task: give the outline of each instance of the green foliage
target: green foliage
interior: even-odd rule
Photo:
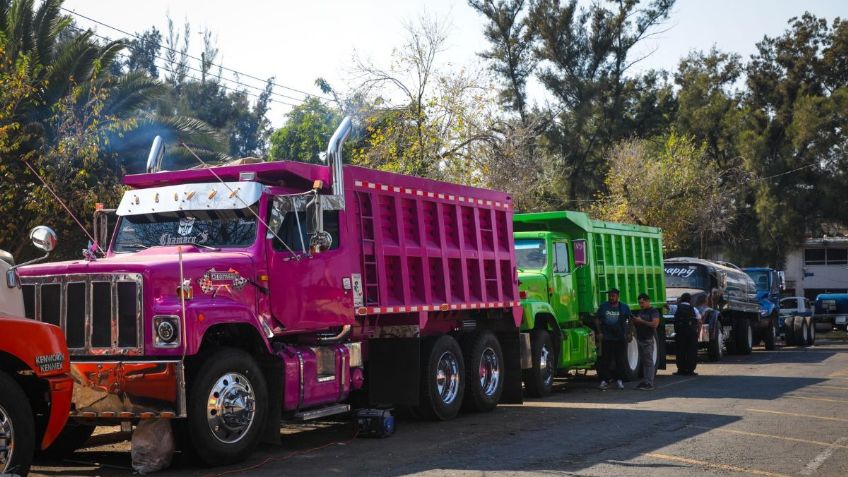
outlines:
[[[319,152],[324,150],[329,140],[342,118],[338,110],[313,97],[307,99],[304,103],[293,108],[286,116],[286,122],[284,126],[274,132],[270,139],[270,160],[294,160],[303,162],[320,163]]]

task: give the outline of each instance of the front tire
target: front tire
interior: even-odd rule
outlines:
[[[466,384],[464,407],[470,410],[480,412],[487,412],[492,410],[498,405],[503,389],[503,356],[501,346],[494,333],[488,330],[484,330],[469,337],[464,348],[464,359],[468,372],[468,378]]]
[[[207,357],[193,381],[188,396],[187,428],[192,445],[199,458],[208,465],[226,465],[244,460],[258,444],[268,413],[268,399],[266,383],[258,365],[248,353],[239,349],[223,348]]]
[[[809,338],[809,329],[805,320],[801,317],[797,317],[794,321],[794,344],[800,346],[806,346]]]
[[[764,345],[766,350],[772,351],[776,349],[777,335],[777,329],[776,329],[778,317],[774,314],[769,320],[769,324],[764,331]]]
[[[424,368],[422,372],[421,397],[417,412],[424,418],[432,420],[449,420],[455,418],[461,407],[464,396],[465,384],[465,370],[461,347],[451,335],[443,335],[438,337],[427,338],[424,347]]]
[[[550,335],[547,330],[541,329],[534,329],[530,334],[531,340],[532,368],[528,369],[523,372],[523,379],[527,392],[530,397],[544,397],[550,395],[552,391],[554,379],[556,372],[556,355]]]
[[[13,474],[26,475],[31,465],[35,444],[35,437],[33,413],[27,396],[18,384],[11,377],[0,371],[0,387],[3,391],[0,395],[0,475]]]
[[[717,320],[714,321],[715,330],[712,334],[708,346],[708,359],[713,362],[717,362],[722,359],[724,352],[724,332],[721,323]]]
[[[735,341],[735,349],[738,354],[746,355],[752,353],[753,343],[753,332],[750,320],[746,318],[736,320],[735,335],[734,337]]]

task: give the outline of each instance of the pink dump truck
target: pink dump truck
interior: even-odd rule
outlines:
[[[65,438],[81,444],[95,426],[155,418],[173,419],[175,431],[209,464],[230,463],[244,458],[260,440],[279,440],[279,422],[313,419],[349,411],[353,403],[370,408],[405,406],[430,419],[452,419],[461,408],[489,411],[500,402],[520,402],[522,357],[530,354],[518,331],[521,320],[512,237],[512,199],[503,193],[343,165],[340,151],[352,125],[346,118],[329,143],[326,166],[284,161],[160,172],[164,149],[157,137],[144,174],[126,176],[127,191],[116,210],[118,220],[106,251],[80,260],[19,268],[27,317],[58,325],[65,331],[75,382],[72,421]]]

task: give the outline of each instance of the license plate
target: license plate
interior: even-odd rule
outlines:
[[[670,336],[674,335],[674,325],[672,324],[667,324],[666,327],[666,336]]]

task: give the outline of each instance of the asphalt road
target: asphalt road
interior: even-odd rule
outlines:
[[[283,429],[283,446],[264,446],[241,466],[207,469],[177,453],[172,466],[161,476],[277,475],[318,476],[346,475],[371,476],[493,476],[568,475],[607,476],[754,475],[771,477],[807,475],[848,476],[848,341],[820,339],[814,348],[787,347],[771,353],[758,348],[751,356],[728,356],[720,364],[699,363],[697,377],[672,377],[673,363],[657,377],[657,390],[647,392],[634,389],[599,391],[594,377],[561,380],[551,398],[529,401],[519,406],[502,406],[489,414],[466,414],[448,423],[400,420],[396,436],[386,439],[352,439],[352,426],[346,422],[325,422]],[[33,468],[34,475],[126,475],[131,473],[128,442],[80,450],[70,460],[57,464],[43,463]]]

